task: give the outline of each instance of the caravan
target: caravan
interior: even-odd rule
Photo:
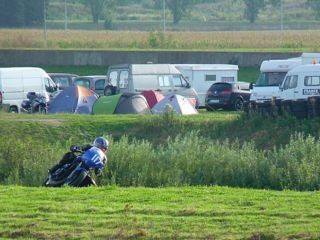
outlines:
[[[237,65],[223,64],[175,64],[174,66],[179,70],[190,83],[193,88],[197,91],[199,99],[199,107],[205,107],[205,100],[206,94],[208,90],[213,83],[220,82],[228,82],[230,83],[238,81],[237,76],[239,69]]]
[[[44,96],[45,96],[47,101],[49,101],[49,93],[52,93],[57,90],[57,86],[51,79],[47,73],[41,68],[27,67],[14,67],[10,68],[0,68],[0,94],[2,97],[3,104],[7,104],[10,112],[20,112],[21,106],[23,100],[27,100],[27,92],[35,92]]]

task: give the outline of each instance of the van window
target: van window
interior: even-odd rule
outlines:
[[[44,78],[45,88],[47,92],[52,93],[55,91],[56,91],[56,84],[49,78]]]
[[[205,81],[216,81],[216,75],[205,75]]]
[[[287,76],[283,85],[283,88],[284,90],[296,88],[297,86],[297,84],[298,76],[296,75],[292,76]]]
[[[119,84],[119,88],[127,88],[128,86],[128,80],[129,72],[127,71],[121,71],[120,73]]]
[[[75,80],[74,79],[74,84],[80,86],[85,87],[89,89],[90,89],[90,81],[89,79],[85,79],[79,78]]]
[[[319,86],[320,84],[320,76],[306,76],[304,79],[304,85],[307,86]]]
[[[188,86],[187,82],[185,81],[186,80],[180,77],[182,76],[178,75],[173,75],[172,78],[173,86],[176,87],[184,87]]]
[[[109,80],[112,86],[117,86],[117,84],[118,72],[116,71],[111,71],[109,74]]]
[[[286,72],[265,72],[261,73],[256,83],[256,86],[279,86],[282,82],[286,74]]]
[[[158,83],[160,87],[170,87],[170,80],[169,76],[158,76]]]
[[[104,90],[105,79],[99,79],[95,81],[95,90]]]

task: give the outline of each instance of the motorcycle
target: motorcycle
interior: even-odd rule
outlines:
[[[87,156],[86,151],[82,151],[79,149],[76,150],[72,149],[72,151],[65,154],[58,164],[49,169],[47,179],[44,181],[43,186],[48,187],[58,187],[67,186],[78,187],[95,186],[97,185],[94,179],[90,175],[91,170],[96,169],[97,165],[100,164],[100,161],[97,161],[97,154],[91,155],[93,159],[88,159]],[[93,149],[91,152],[95,150]],[[86,157],[83,156],[86,155]]]
[[[48,105],[48,103],[46,97],[40,94],[38,94],[34,92],[28,92],[27,95],[28,100],[24,100],[21,105],[22,112],[23,111],[29,113],[47,113]]]

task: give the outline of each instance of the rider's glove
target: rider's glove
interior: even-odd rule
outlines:
[[[70,148],[71,153],[72,152],[76,152],[79,151],[79,147],[76,145],[71,145]]]

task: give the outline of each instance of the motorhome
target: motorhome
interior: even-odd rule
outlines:
[[[260,74],[251,92],[250,101],[260,102],[271,101],[272,97],[278,97],[279,93],[279,87],[288,71],[292,69],[297,66],[301,65],[301,58],[290,58],[292,59],[278,60],[271,60],[263,61],[260,67]]]
[[[29,67],[13,67],[9,68],[0,68],[0,91],[2,98],[3,104],[9,105],[9,112],[20,112],[22,100],[27,100],[27,92],[35,92],[40,94],[46,97],[48,102],[50,98],[49,94],[57,90],[57,86],[51,79],[47,73],[41,68]]]
[[[306,100],[310,97],[316,96],[320,96],[320,64],[309,64],[305,65],[301,65],[291,70],[287,73],[283,82],[280,87],[279,96],[280,100]]]
[[[193,88],[195,89],[198,94],[199,100],[199,107],[205,107],[205,100],[206,94],[208,90],[213,83],[220,82],[228,82],[230,83],[238,81],[238,71],[239,69],[237,65],[223,64],[176,64],[174,65],[190,83]]]
[[[192,88],[190,84],[183,76],[179,70],[172,65],[168,64],[124,64],[122,65],[114,65],[109,67],[107,74],[107,79],[104,90],[104,95],[110,95],[127,92],[141,92],[145,90],[153,90],[161,92],[165,96],[172,94],[182,95],[190,100],[194,106],[198,106],[198,99],[197,92]]]
[[[285,76],[287,72],[293,69],[298,66],[306,64],[312,64],[320,62],[320,53],[303,53],[300,57],[281,60],[269,60],[263,61],[260,67],[260,74],[251,92],[250,101],[259,103],[260,102],[271,101],[272,98],[279,98],[279,87],[283,81]]]

